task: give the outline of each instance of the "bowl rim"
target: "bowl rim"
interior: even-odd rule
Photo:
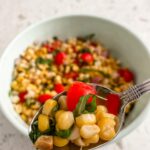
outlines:
[[[135,38],[144,48],[148,53],[149,55],[150,53],[150,52],[146,43],[140,38],[139,37],[134,31],[132,31],[125,26],[120,23],[111,20],[107,18],[104,18],[100,16],[91,14],[80,14],[76,13],[74,14],[56,15],[57,16],[50,17],[40,21],[36,23],[34,23],[28,27],[23,31],[16,36],[8,45],[5,49],[0,59],[0,67],[2,67],[2,64],[4,60],[5,62],[5,57],[9,52],[9,50],[13,44],[27,32],[30,30],[31,30],[37,26],[38,26],[45,23],[49,21],[53,21],[66,18],[73,18],[80,17],[87,18],[98,19],[104,22],[106,22],[113,25],[118,27],[126,32],[127,32]],[[150,101],[145,108],[140,114],[140,115],[136,117],[134,121],[126,128],[124,128],[116,138],[109,143],[111,143],[115,141],[117,141],[125,136],[132,131],[142,123],[145,119],[148,114],[149,111],[150,113],[149,107],[150,109]],[[2,112],[9,122],[18,130],[23,134],[26,136],[28,136],[27,130],[25,130],[23,126],[19,124],[16,124],[16,122],[12,116],[8,112],[5,108],[6,108],[3,104],[3,102],[0,98],[0,107],[2,111]]]

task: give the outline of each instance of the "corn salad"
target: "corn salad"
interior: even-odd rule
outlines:
[[[70,38],[66,40],[61,40],[54,36],[54,38],[42,43],[36,43],[26,48],[24,52],[16,59],[12,77],[10,96],[15,110],[28,125],[37,111],[44,102],[49,99],[56,95],[56,94],[68,89],[68,88],[74,81],[91,82],[100,84],[119,92],[123,91],[133,84],[133,74],[128,68],[122,67],[119,60],[114,58],[105,47],[101,44],[90,38]],[[44,115],[46,115],[50,112],[43,112]],[[57,137],[53,139],[57,142]],[[64,111],[66,106],[63,106]],[[130,109],[128,107],[127,113]],[[46,120],[46,117],[43,118]],[[95,135],[95,139],[97,138]]]

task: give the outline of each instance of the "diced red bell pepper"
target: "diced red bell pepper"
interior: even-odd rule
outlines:
[[[76,80],[79,75],[78,72],[70,72],[64,75],[66,78],[73,78],[71,79]]]
[[[23,102],[21,103],[25,102],[25,97],[27,93],[27,91],[26,91],[19,93],[19,96],[20,102]]]
[[[52,98],[52,96],[48,94],[43,94],[38,97],[38,101],[42,104],[46,102],[47,100]]]
[[[134,80],[134,75],[129,69],[123,68],[124,69],[119,69],[119,71],[118,72],[121,77],[123,77],[126,82],[130,82]]]
[[[66,58],[66,54],[64,52],[61,52],[57,53],[54,59],[55,59],[55,63],[58,65],[64,64]]]
[[[119,115],[118,114],[120,110],[121,102],[119,95],[115,94],[109,94],[105,97],[107,98],[106,105],[107,108],[109,113],[111,113],[115,115]]]
[[[83,62],[91,64],[92,62],[93,64],[94,59],[91,53],[86,52],[86,53],[81,54],[81,58]]]
[[[65,89],[65,87],[61,84],[55,84],[54,86],[54,90],[58,93],[60,93],[64,91]]]

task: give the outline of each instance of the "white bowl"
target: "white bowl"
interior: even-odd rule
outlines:
[[[1,73],[0,83],[1,87],[0,92],[0,103],[2,111],[6,117],[19,131],[25,135],[28,135],[28,129],[24,122],[20,118],[14,110],[12,106],[11,101],[8,95],[10,89],[10,85],[12,72],[14,65],[14,60],[23,52],[26,47],[32,43],[37,40],[46,40],[50,37],[57,36],[61,38],[75,37],[81,35],[86,35],[92,33],[96,33],[96,38],[104,44],[111,52],[114,56],[120,59],[123,63],[134,71],[136,75],[137,84],[138,83],[150,77],[150,71],[147,66],[147,64],[150,64],[150,58],[149,53],[147,49],[139,39],[132,33],[128,30],[121,26],[117,24],[112,22],[98,17],[82,15],[71,15],[69,16],[58,17],[51,19],[46,20],[31,26],[13,40],[9,46],[8,46],[3,55],[0,62]],[[131,132],[134,129],[142,122],[144,118],[147,114],[148,109],[150,109],[150,103],[147,96],[143,96],[139,102],[136,105],[134,109],[130,114],[126,121],[124,129],[120,133],[116,140],[117,140]]]

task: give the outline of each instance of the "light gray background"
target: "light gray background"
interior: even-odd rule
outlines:
[[[150,50],[150,0],[0,0],[0,56],[5,48],[13,38],[31,24],[37,22],[42,19],[57,15],[63,14],[76,13],[84,13],[95,14],[115,21],[120,23],[124,25],[135,32],[147,45]],[[140,126],[127,136],[119,142],[111,145],[105,148],[102,148],[102,150],[142,150],[140,149],[146,150],[150,150],[150,113],[149,116]],[[4,117],[0,112],[0,150],[32,150],[31,144],[29,140],[18,132]]]

